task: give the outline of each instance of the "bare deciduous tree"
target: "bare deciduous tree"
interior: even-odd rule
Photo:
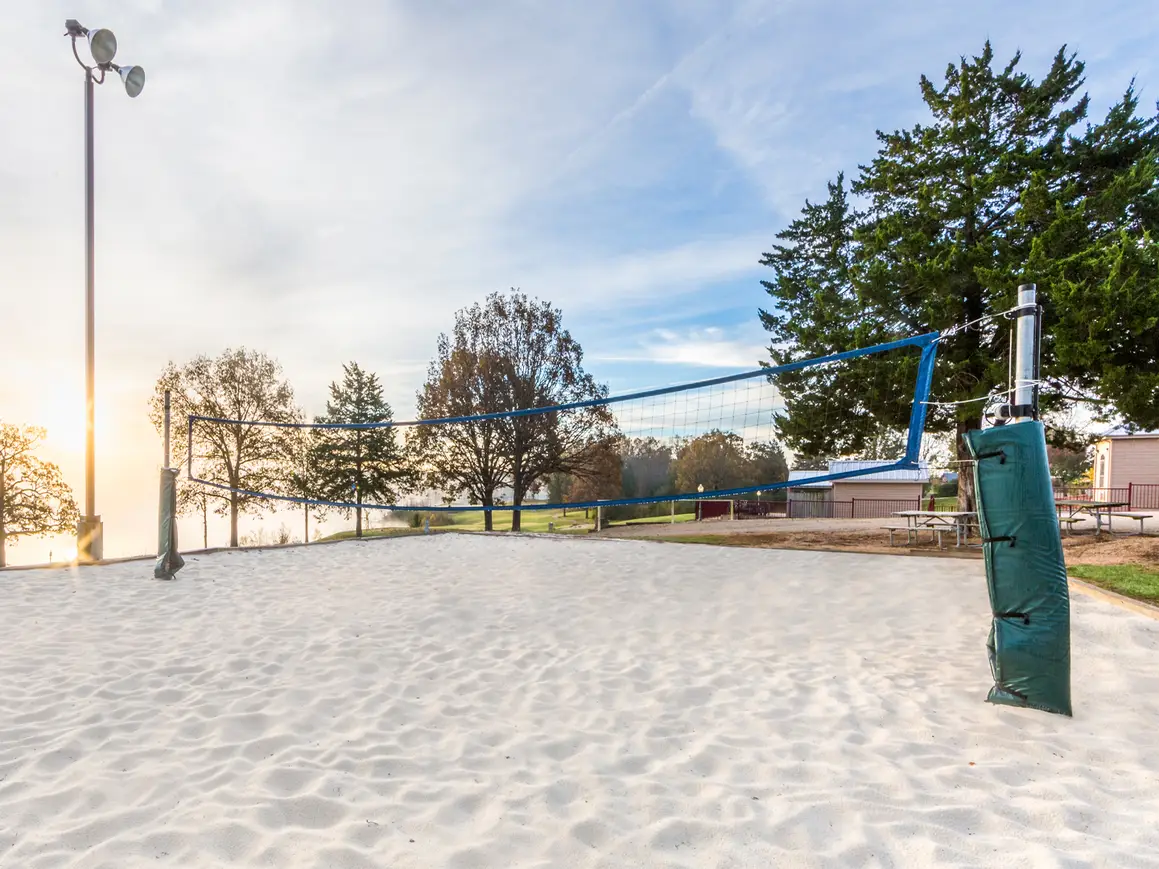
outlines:
[[[246,422],[199,423],[194,426],[192,450],[195,474],[221,487],[209,498],[216,502],[214,513],[230,516],[230,547],[238,546],[238,517],[241,512],[273,510],[273,501],[250,493],[282,494],[293,470],[286,466],[291,452],[284,443],[292,430],[246,424],[250,421],[284,423],[301,421],[290,384],[283,378],[280,363],[263,353],[242,348],[225,350],[218,358],[199,356],[180,368],[170,362],[158,379],[150,409],[150,418],[159,431],[162,427],[164,391],[172,391],[173,443],[179,457],[189,448],[187,427],[182,422],[191,415]]]

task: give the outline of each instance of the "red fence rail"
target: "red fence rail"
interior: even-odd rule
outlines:
[[[1159,510],[1159,484],[1141,484],[1129,483],[1127,489],[1131,509],[1140,509]]]

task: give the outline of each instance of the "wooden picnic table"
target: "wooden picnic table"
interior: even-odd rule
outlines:
[[[1055,504],[1056,508],[1066,509],[1068,513],[1067,519],[1073,519],[1077,513],[1086,513],[1095,517],[1096,521],[1096,535],[1102,531],[1102,516],[1105,512],[1107,516],[1107,532],[1111,531],[1110,514],[1113,509],[1131,506],[1127,501],[1099,501],[1083,499],[1056,499]]]
[[[891,515],[906,519],[908,527],[913,529],[915,533],[919,530],[929,530],[933,531],[954,529],[956,538],[956,546],[961,547],[968,536],[969,527],[977,516],[976,512],[966,511],[903,510],[895,512]]]

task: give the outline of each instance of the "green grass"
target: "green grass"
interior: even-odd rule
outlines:
[[[521,532],[546,533],[550,522],[555,533],[576,534],[587,533],[595,529],[595,510],[590,510],[586,519],[582,509],[570,509],[565,517],[563,510],[525,510],[521,512]],[[451,525],[431,525],[431,531],[485,531],[485,519],[482,511],[448,513]],[[399,536],[421,532],[421,528],[398,528],[364,529],[364,536]],[[511,526],[512,510],[495,510],[493,514],[493,531],[509,531]],[[659,516],[608,523],[609,527],[613,525],[659,523],[666,524],[671,521],[671,516]],[[326,536],[323,540],[336,540],[354,538],[354,531],[344,531]],[[678,524],[695,520],[695,513],[677,513],[675,519]]]
[[[1159,604],[1159,570],[1135,565],[1075,565],[1067,568],[1070,575],[1107,589],[1148,603]]]
[[[383,537],[410,536],[415,534],[422,533],[422,529],[402,528],[364,528],[363,537]],[[321,538],[316,542],[350,539],[355,538],[355,530],[349,530],[331,534]]]
[[[585,519],[582,510],[569,510],[566,517],[561,510],[521,510],[521,531],[530,532],[547,532],[549,523],[553,523],[555,532],[566,533],[584,533],[594,528],[594,518]],[[450,513],[453,525],[449,526],[438,526],[443,530],[472,531],[482,531],[485,527],[485,518],[482,511]],[[511,530],[512,511],[506,510],[500,511],[493,511],[493,529],[497,531]]]
[[[943,497],[935,497],[935,510],[955,510],[957,506],[958,500],[956,496],[947,496]]]
[[[656,516],[654,517],[646,517],[607,523],[609,527],[623,525],[650,524],[670,524],[674,519],[670,516]],[[685,522],[694,521],[696,517],[694,512],[689,513],[679,513],[675,515],[675,523],[680,524]]]

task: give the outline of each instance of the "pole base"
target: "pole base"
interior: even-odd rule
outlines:
[[[99,516],[81,517],[77,524],[77,561],[83,563],[89,563],[102,560],[103,556],[103,524]]]

